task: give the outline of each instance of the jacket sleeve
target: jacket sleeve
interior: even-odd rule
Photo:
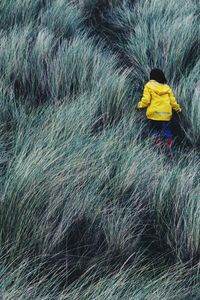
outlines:
[[[170,98],[170,103],[173,109],[177,112],[181,112],[181,108],[179,104],[178,104],[174,95],[171,89],[170,90],[169,96]]]
[[[143,93],[143,96],[140,102],[138,103],[137,108],[140,109],[148,107],[151,101],[151,95],[147,86],[148,85],[145,85]]]

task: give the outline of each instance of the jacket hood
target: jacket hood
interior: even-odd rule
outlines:
[[[157,94],[161,96],[169,93],[170,91],[170,87],[166,84],[161,84],[154,80],[150,80],[147,84],[148,88]]]

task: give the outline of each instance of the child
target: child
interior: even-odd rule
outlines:
[[[171,153],[173,141],[173,134],[172,134],[170,121],[172,116],[172,108],[177,112],[181,112],[180,106],[177,102],[171,89],[168,84],[164,74],[161,70],[157,69],[153,69],[150,73],[150,81],[145,85],[142,99],[137,106],[138,109],[147,108],[146,113],[147,118],[150,120],[150,126],[152,130],[156,137],[156,146],[159,147],[161,146],[162,139],[164,139],[167,152]]]

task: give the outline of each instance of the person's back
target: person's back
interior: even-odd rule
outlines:
[[[147,106],[147,110],[146,114],[148,119],[159,121],[168,121],[171,119],[172,115],[172,109],[176,110],[177,112],[181,111],[179,104],[177,104],[176,100],[170,87],[166,84],[162,84],[158,82],[155,80],[151,80],[145,85],[143,98],[141,100],[138,104],[138,108],[146,108]]]
[[[150,74],[150,79],[144,88],[143,96],[141,100],[137,106],[138,109],[147,108],[146,115],[150,122],[150,126],[153,130],[153,132],[157,138],[157,143],[163,137],[166,141],[166,146],[171,149],[173,135],[171,131],[170,122],[172,116],[172,112],[173,108],[177,113],[181,111],[180,105],[178,104],[172,91],[170,87],[167,83],[167,81],[164,74],[161,70],[157,69],[153,69]]]

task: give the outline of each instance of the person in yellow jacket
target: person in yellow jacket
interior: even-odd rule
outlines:
[[[153,69],[150,73],[150,80],[145,84],[144,89],[143,96],[140,102],[138,103],[137,108],[140,109],[146,108],[146,115],[150,122],[150,126],[152,130],[156,137],[156,144],[158,147],[161,146],[162,139],[164,139],[167,150],[171,151],[172,146],[173,142],[173,136],[171,128],[171,123],[170,121],[172,117],[172,111],[181,112],[181,107],[177,102],[171,88],[167,83],[166,78],[162,70],[157,69]]]

